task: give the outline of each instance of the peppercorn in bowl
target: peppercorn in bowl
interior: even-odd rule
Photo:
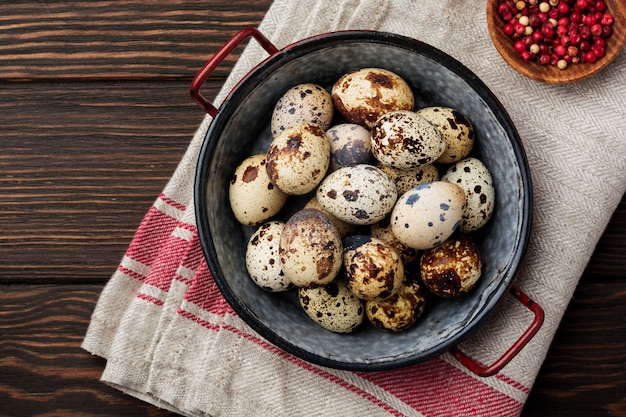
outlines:
[[[492,42],[504,60],[519,73],[533,80],[555,84],[561,84],[582,80],[600,71],[611,63],[621,50],[626,40],[626,4],[621,0],[487,0],[487,23]]]

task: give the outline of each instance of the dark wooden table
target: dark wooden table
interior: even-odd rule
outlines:
[[[239,28],[260,23],[271,1],[198,1],[187,0],[154,2],[124,0],[93,2],[71,1],[56,2],[14,1],[0,4],[0,416],[102,416],[107,415],[164,416],[169,414],[98,382],[105,363],[81,350],[80,345],[100,291],[117,266],[140,221],[173,172],[204,114],[187,96],[190,80],[209,57]],[[623,199],[600,241],[568,309],[522,415],[526,416],[626,416],[626,203]],[[210,97],[218,91],[241,50],[237,50],[205,85],[203,92]]]

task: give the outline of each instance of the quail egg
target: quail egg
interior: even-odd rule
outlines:
[[[388,298],[380,300],[371,300],[366,302],[365,306],[366,316],[371,323],[378,329],[394,332],[401,332],[411,327],[421,316],[425,308],[427,301],[427,294],[423,285],[416,279],[409,275],[408,270],[405,270],[406,274],[405,280],[395,294]],[[418,270],[415,274],[419,274]]]
[[[334,216],[346,222],[358,225],[366,225],[375,223],[381,220],[392,210],[397,198],[397,193],[395,185],[388,175],[372,165],[362,164],[354,166],[341,168],[328,175],[319,186],[316,192],[319,203]]]
[[[348,122],[359,124],[371,129],[376,120],[385,113],[397,110],[412,110],[415,102],[414,95],[410,87],[402,77],[395,73],[382,68],[364,68],[346,74],[339,78],[332,87],[331,94],[335,108]]]
[[[305,122],[318,125],[323,131],[330,127],[333,117],[334,109],[331,97],[327,90],[317,84],[309,83],[297,85],[289,89],[278,101],[273,110],[270,124],[272,136],[275,137],[289,127],[293,125]]]
[[[443,181],[436,181],[417,186],[407,192],[400,197],[393,210],[390,217],[392,233],[405,245],[418,250],[429,249],[443,243],[457,229],[462,217],[466,203],[465,194],[459,186]]]
[[[377,160],[383,164],[403,169],[414,168],[436,161],[445,150],[445,141],[439,130],[424,118],[413,111],[401,110],[387,113],[382,116],[376,121],[371,130],[372,146],[372,152]]]
[[[279,259],[281,268],[288,279],[295,285],[299,287],[329,283],[336,277],[342,265],[342,259],[343,249],[341,237],[335,226],[331,222],[321,211],[314,209],[302,209],[291,216],[287,221],[281,234],[279,246]]]
[[[492,216],[495,204],[495,191],[493,181],[490,172],[483,162],[476,158],[471,157],[458,162],[448,168],[442,179],[460,186],[464,191],[467,202],[459,227],[459,231],[466,233],[475,231],[483,227],[489,220]]]
[[[464,158],[469,154],[473,147],[475,139],[475,135],[473,126],[467,117],[460,112],[450,107],[435,107],[428,107],[417,110],[417,113],[423,117],[436,127],[442,134],[446,144],[445,150],[437,160],[438,163],[447,164],[456,162]]]
[[[346,278],[346,282],[349,289],[360,298],[365,300],[384,299],[396,293],[404,280],[404,267],[399,255],[390,245],[379,239],[366,235],[353,235],[344,239],[344,255],[343,262]]]
[[[334,171],[341,167],[358,165],[359,164],[370,164],[374,162],[374,158],[371,152],[371,140],[369,130],[358,124],[345,123],[334,126],[325,131],[330,145],[330,172]]]
[[[470,291],[476,284],[481,276],[482,266],[481,254],[477,246],[467,235],[458,233],[437,247],[424,252],[420,261],[420,270],[423,283],[429,291],[438,296],[446,298],[456,298]]]
[[[235,217],[240,223],[250,226],[260,225],[278,213],[287,201],[288,195],[273,184],[266,170],[266,157],[263,153],[247,157],[236,169],[231,179],[229,187],[229,196],[230,206]]]
[[[283,272],[279,260],[279,248],[280,236],[284,227],[284,222],[277,220],[272,220],[261,225],[251,236],[248,242],[245,259],[246,267],[253,282],[263,289],[270,292],[280,292],[285,291],[293,287],[293,285]]]
[[[298,289],[298,296],[301,307],[310,318],[322,327],[333,332],[340,333],[348,333],[352,332],[359,327],[364,320],[364,301],[360,299],[348,289],[344,281],[339,277],[326,285],[316,285],[308,287],[302,287]]]
[[[270,144],[266,155],[266,169],[270,179],[274,185],[288,195],[301,195],[314,190],[326,174],[329,165],[330,153],[330,147],[324,132],[319,126],[309,123],[300,123],[287,128],[278,135]]]

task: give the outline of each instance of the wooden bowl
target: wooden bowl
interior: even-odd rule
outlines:
[[[606,54],[594,63],[588,63],[570,64],[566,69],[562,70],[552,65],[542,65],[536,62],[524,61],[514,49],[514,41],[504,33],[504,22],[496,9],[501,0],[487,0],[487,23],[490,36],[495,47],[506,62],[517,71],[528,78],[545,83],[560,84],[582,80],[600,71],[612,62],[621,50],[626,40],[626,0],[606,0],[607,10],[614,16],[613,33],[607,40]]]

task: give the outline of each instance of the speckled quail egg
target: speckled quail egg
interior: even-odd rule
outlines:
[[[365,315],[364,310],[364,301],[360,299],[348,289],[344,281],[339,277],[333,281],[324,285],[316,285],[308,287],[302,287],[298,289],[298,296],[301,307],[310,318],[324,328],[333,332],[342,333],[348,333],[352,332],[358,328],[364,320]]]
[[[232,211],[236,219],[244,225],[253,226],[259,225],[269,219],[280,211],[286,202],[288,197],[285,193],[273,184],[266,170],[266,156],[258,153],[247,158],[236,168],[229,185],[229,200]]]
[[[438,159],[445,150],[445,141],[439,130],[424,118],[413,111],[401,110],[383,114],[371,128],[372,152],[376,159],[383,164],[403,169],[414,168],[431,163]]]
[[[381,220],[392,210],[397,198],[397,193],[395,185],[388,175],[372,165],[362,164],[354,166],[341,168],[331,173],[322,181],[317,190],[317,198],[320,204],[333,215],[346,222],[359,225],[367,225],[375,223]]]
[[[323,130],[317,125],[309,123],[300,123],[287,128],[278,135],[270,144],[266,155],[266,169],[272,183],[288,195],[302,195],[314,190],[326,174],[329,165],[330,155],[330,147]]]
[[[414,106],[414,95],[410,87],[402,77],[395,73],[381,68],[365,68],[344,74],[333,86],[331,93],[335,108],[348,122],[358,124],[371,128],[376,120],[385,113],[397,110],[412,110]]]
[[[291,216],[287,221],[281,235],[279,246],[279,259],[282,270],[288,279],[295,285],[299,287],[329,283],[336,277],[342,265],[343,248],[341,237],[333,224],[321,211],[314,209],[302,209]]]
[[[284,227],[284,222],[277,220],[272,220],[261,225],[251,236],[248,242],[245,259],[246,267],[253,282],[263,289],[270,292],[280,292],[285,291],[293,287],[293,285],[283,272],[279,260],[279,248],[280,236]]]
[[[471,239],[465,234],[457,233],[439,246],[424,252],[420,261],[420,269],[422,280],[427,289],[435,295],[446,298],[456,298],[470,291],[476,284],[481,276],[482,266],[481,255],[479,249]]]
[[[315,194],[304,206],[303,208],[310,208],[319,210],[323,212],[329,219],[337,229],[341,237],[343,238],[351,234],[354,234],[357,226],[339,219],[326,210],[319,202]]]
[[[459,161],[467,156],[473,148],[475,137],[474,129],[469,119],[460,112],[452,108],[432,106],[420,109],[415,111],[427,120],[437,128],[443,135],[446,145],[445,149],[441,156],[437,159],[437,163],[447,164]]]
[[[459,226],[466,203],[464,191],[458,186],[444,181],[437,181],[417,186],[399,197],[390,217],[392,231],[399,241],[411,248],[424,250],[432,248],[444,242]]]
[[[396,250],[405,266],[413,263],[418,260],[419,255],[422,254],[418,250],[408,247],[398,240],[391,230],[391,224],[387,216],[383,220],[370,226],[370,235],[387,243]]]
[[[342,123],[334,126],[325,131],[330,145],[330,172],[334,171],[341,167],[358,165],[359,164],[371,164],[375,161],[371,151],[371,139],[369,130],[360,125],[351,123]]]
[[[449,167],[442,180],[458,185],[464,190],[467,202],[459,227],[459,231],[466,233],[470,233],[479,229],[487,223],[491,217],[495,206],[495,191],[492,177],[490,172],[483,162],[476,158],[471,157],[458,162]]]
[[[388,298],[381,300],[373,300],[367,301],[365,306],[366,316],[371,323],[378,329],[394,332],[400,332],[406,330],[415,324],[422,314],[425,309],[427,302],[427,293],[423,285],[409,274],[408,270],[405,270],[405,280],[395,294]],[[418,268],[415,275],[419,274]]]
[[[273,110],[271,120],[271,132],[273,137],[275,137],[284,130],[293,125],[305,122],[316,124],[323,130],[329,129],[333,118],[334,109],[331,97],[327,90],[320,86],[312,83],[306,83],[297,85],[289,89],[277,102]]]
[[[426,164],[415,168],[403,169],[397,168],[380,163],[375,165],[388,175],[389,175],[396,185],[398,195],[402,195],[407,191],[416,186],[425,183],[439,180],[440,176],[438,168],[432,164]]]
[[[344,247],[343,262],[347,285],[350,290],[360,298],[365,300],[384,299],[396,293],[404,280],[404,267],[399,255],[390,245],[379,239],[366,235],[353,235],[344,239]]]

